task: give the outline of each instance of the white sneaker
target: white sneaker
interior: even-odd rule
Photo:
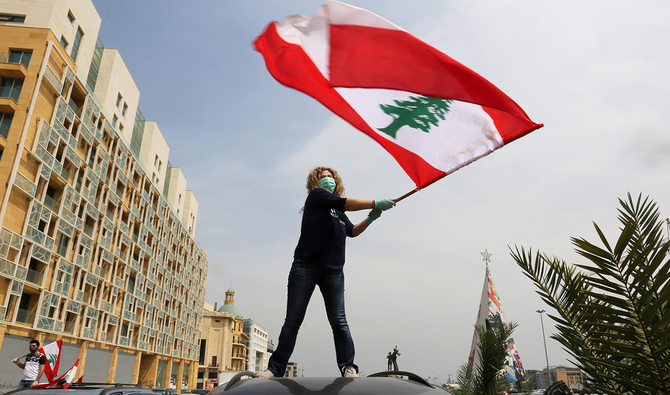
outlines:
[[[343,377],[351,377],[351,378],[355,377],[359,377],[359,376],[356,370],[353,366],[348,366],[344,369],[344,373]]]
[[[265,370],[256,376],[258,378],[273,378],[275,377],[273,373],[269,370]]]

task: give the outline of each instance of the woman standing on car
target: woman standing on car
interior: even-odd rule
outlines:
[[[303,321],[308,303],[317,284],[323,296],[328,319],[333,331],[338,367],[343,377],[358,377],[358,367],[354,363],[354,345],[346,318],[344,302],[344,277],[343,268],[345,257],[345,237],[355,237],[365,231],[370,224],[380,216],[382,211],[392,208],[396,204],[392,199],[368,200],[345,198],[343,182],[336,170],[326,167],[317,167],[308,174],[307,185],[308,195],[305,202],[301,227],[301,233],[294,255],[293,263],[289,274],[286,318],[280,333],[277,347],[270,358],[267,370],[258,375],[259,378],[283,377],[290,357],[294,349],[299,329]],[[371,210],[366,219],[353,226],[344,211]]]

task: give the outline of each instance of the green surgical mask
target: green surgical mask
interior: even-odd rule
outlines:
[[[320,186],[332,193],[336,187],[336,183],[333,177],[325,177],[320,180]]]

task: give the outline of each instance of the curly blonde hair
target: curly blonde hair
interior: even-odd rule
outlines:
[[[316,188],[321,188],[319,176],[322,171],[326,170],[331,172],[335,181],[336,186],[333,192],[336,196],[345,197],[345,189],[342,180],[337,171],[331,168],[319,166],[314,168],[308,175],[307,180],[306,187],[309,193]]]

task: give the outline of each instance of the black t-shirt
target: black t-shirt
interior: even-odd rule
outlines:
[[[353,225],[343,211],[346,198],[340,197],[321,188],[316,188],[309,192],[305,202],[301,228],[301,234],[294,255],[294,259],[307,261],[333,269],[342,269],[345,259],[345,241],[347,236],[352,237]]]

